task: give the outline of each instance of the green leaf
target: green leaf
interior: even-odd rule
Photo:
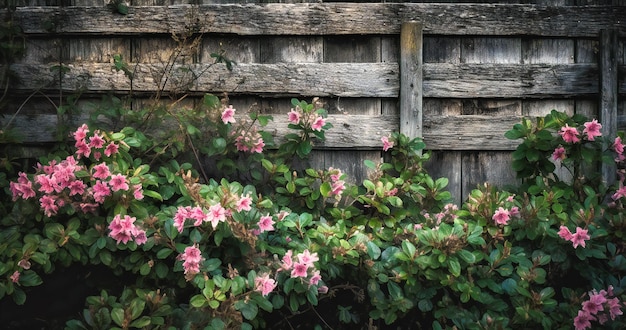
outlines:
[[[329,197],[330,193],[332,190],[332,188],[330,182],[324,182],[320,187],[320,192],[322,196],[326,198]]]
[[[404,240],[403,242],[402,240],[402,249],[405,254],[411,259],[413,259],[415,255],[416,251],[416,247],[410,242],[408,240]]]
[[[453,256],[448,259],[448,267],[452,275],[456,276],[456,277],[460,276],[461,271],[461,267],[459,261]]]
[[[190,299],[190,303],[193,307],[197,308],[200,308],[208,306],[208,302],[206,298],[202,295],[198,294],[199,295],[195,295]]]
[[[518,288],[516,280],[512,278],[507,278],[507,279],[503,281],[502,286],[501,284],[502,289],[510,295],[515,294],[513,293],[517,292],[517,288]]]
[[[476,256],[472,253],[466,250],[461,250],[457,252],[457,255],[464,261],[469,264],[474,264],[472,263],[476,262]]]
[[[170,248],[163,248],[157,252],[157,258],[160,259],[164,259],[166,258],[174,252],[175,251]]]
[[[118,326],[122,326],[124,321],[124,311],[123,309],[118,307],[119,308],[113,308],[110,313],[111,318]]]
[[[364,159],[364,164],[367,168],[372,169],[376,169],[376,164],[372,161],[368,159],[366,159],[365,161]]]
[[[150,325],[152,320],[150,316],[142,316],[141,318],[137,319],[130,324],[130,327],[133,328],[143,328],[149,325]]]
[[[381,250],[380,247],[373,242],[371,241],[366,242],[367,252],[369,256],[372,260],[375,260],[379,258],[381,254]]]
[[[117,4],[116,9],[118,13],[123,15],[127,15],[128,13],[129,8],[128,7],[124,2],[121,2]]]
[[[137,318],[142,314],[145,307],[146,301],[140,298],[136,298],[131,301],[131,303],[129,307],[131,315],[131,319],[133,320]]]

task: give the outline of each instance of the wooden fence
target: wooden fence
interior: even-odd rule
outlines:
[[[193,84],[184,85],[190,95],[227,92],[238,111],[257,106],[264,112],[275,114],[274,133],[279,137],[286,129],[284,115],[289,109],[291,97],[320,97],[326,102],[334,128],[327,133],[328,140],[313,154],[316,167],[340,167],[358,182],[365,177],[364,159],[381,160],[381,137],[397,130],[423,137],[433,156],[427,167],[433,177],[447,177],[456,203],[463,201],[471,189],[486,181],[501,186],[515,182],[509,153],[518,145],[503,136],[523,116],[545,115],[552,109],[583,114],[602,120],[606,129],[615,130],[626,126],[620,118],[626,106],[623,97],[626,92],[624,38],[626,34],[626,4],[620,1],[607,6],[605,1],[543,1],[527,4],[367,3],[338,3],[258,4],[252,3],[214,4],[210,1],[131,1],[127,15],[111,12],[102,0],[19,0],[23,6],[14,11],[14,18],[27,37],[27,55],[10,68],[21,78],[19,83],[11,86],[13,98],[0,121],[3,126],[10,118],[34,144],[53,141],[59,97],[80,91],[83,102],[103,94],[132,92],[138,96],[156,91],[162,81],[154,73],[164,71],[177,45],[171,35],[203,36],[194,51],[176,61],[173,79],[160,87],[171,92],[193,72]],[[237,63],[231,72],[220,66],[211,66],[210,54],[220,48]],[[132,81],[111,67],[114,54],[127,60],[135,73]]]

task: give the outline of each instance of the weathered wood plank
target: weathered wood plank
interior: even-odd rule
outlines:
[[[230,72],[221,65],[195,64],[174,67],[165,90],[175,90],[183,88],[190,92],[203,92],[207,91],[237,93],[315,96],[368,97],[397,97],[399,92],[399,68],[397,63],[278,63],[274,64],[240,63]],[[425,63],[423,69],[423,97],[450,98],[541,98],[552,96],[563,97],[594,96],[599,92],[598,65],[589,63],[561,64],[465,64]],[[118,91],[124,93],[131,89],[131,81],[121,72],[117,72],[108,63],[73,63],[64,65],[68,70],[63,76],[63,89],[70,90],[81,88],[94,92]],[[58,73],[50,70],[51,64],[32,64],[22,63],[12,65],[11,69],[21,78],[21,83],[15,86],[15,91],[26,90],[59,90]],[[132,86],[135,92],[149,92],[157,90],[159,72],[163,71],[163,64],[130,64],[135,74]],[[618,93],[626,93],[626,75],[620,75]],[[626,66],[618,66],[620,72],[626,72]]]
[[[315,3],[311,4],[238,4],[193,6],[189,5],[130,7],[128,16],[113,13],[105,7],[21,7],[15,12],[19,23],[26,34],[46,34],[53,32],[68,34],[127,34],[196,32],[201,33],[232,33],[242,35],[325,35],[348,34],[399,34],[401,22],[413,20],[423,22],[425,34],[465,35],[528,35],[569,37],[582,36],[596,37],[602,28],[616,28],[621,35],[626,34],[626,22],[623,18],[625,8],[609,6],[573,6],[569,7],[526,5],[480,4],[402,3]],[[47,31],[45,22],[56,23],[54,31]]]
[[[216,92],[291,95],[358,97],[364,96],[398,97],[399,76],[397,64],[344,63],[340,64],[314,63],[249,64],[243,63],[233,67],[233,71],[229,71],[222,65],[193,64],[181,66],[175,66],[170,75],[164,89],[168,91],[184,90],[190,92],[202,92],[209,91]],[[63,84],[62,88],[66,90],[84,89],[92,92],[107,91],[127,92],[131,90],[131,81],[121,71],[116,73],[111,64],[99,63],[73,63],[64,65]],[[31,90],[38,89],[59,90],[58,71],[50,71],[51,65],[14,64],[11,68],[21,79],[23,84],[16,86],[16,90]],[[161,64],[134,64],[129,66],[133,72],[132,91],[137,92],[152,92],[158,90],[161,76],[165,66]]]
[[[516,182],[515,172],[512,169],[512,161],[509,152],[493,151],[463,153],[462,169],[463,177],[463,186],[462,193],[465,198],[475,189],[487,182],[491,185],[500,189],[505,189],[509,186],[514,186]]]
[[[428,149],[439,150],[514,150],[520,142],[506,139],[503,134],[522,120],[519,116],[510,116],[502,117],[479,115],[462,115],[460,116],[426,116],[423,118],[424,124],[424,140]]]
[[[422,124],[423,108],[423,104],[422,100],[423,96],[423,46],[422,25],[417,22],[405,22],[402,26],[400,41],[400,51],[401,55],[400,62],[400,132],[410,138],[421,137],[423,132]]]
[[[458,116],[438,115],[424,117],[424,141],[428,150],[514,150],[520,142],[504,138],[504,133],[522,120],[519,116],[498,117],[482,115],[462,115]],[[399,118],[395,116],[379,116],[336,114],[330,114],[327,120],[335,126],[326,133],[326,142],[317,144],[316,148],[327,149],[342,149],[353,148],[365,150],[377,150],[383,147],[379,138],[399,129]],[[56,115],[18,115],[12,123],[14,127],[24,132],[25,141],[32,143],[47,142],[55,141],[51,133],[57,122]],[[283,116],[274,115],[274,119],[265,130],[272,133],[278,143],[287,132],[287,119]],[[0,124],[4,125],[9,118],[0,116]],[[78,125],[81,121],[81,117],[73,121]],[[37,131],[31,128],[38,127]]]
[[[398,116],[373,116],[340,114],[338,115],[329,115],[327,121],[333,124],[333,128],[327,131],[324,143],[316,142],[316,148],[325,149],[352,149],[375,150],[383,148],[379,139],[383,136],[398,130]],[[24,142],[31,143],[55,142],[55,132],[58,122],[57,115],[16,115],[10,125],[22,133]],[[262,129],[273,134],[276,144],[284,141],[282,137],[291,131],[288,127],[288,121],[286,116],[274,116],[273,122]],[[73,123],[79,125],[88,119],[84,116],[74,118]],[[0,127],[4,126],[11,117],[0,117]]]
[[[602,134],[606,136],[613,137],[617,135],[618,87],[618,43],[617,32],[613,30],[602,30],[600,37],[600,94],[599,119],[602,124]],[[608,185],[613,184],[616,180],[616,164],[602,164],[601,168],[602,180]]]
[[[433,64],[425,63],[424,68],[424,97],[475,98],[525,98],[555,96],[576,96],[597,94],[598,90],[598,75],[597,66],[592,64],[460,64]]]

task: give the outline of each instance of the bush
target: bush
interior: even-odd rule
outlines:
[[[492,329],[621,327],[626,268],[623,238],[624,223],[623,148],[621,137],[602,137],[599,122],[554,111],[534,124],[526,118],[505,135],[522,142],[512,156],[521,184],[516,190],[502,191],[486,184],[472,191],[462,206],[451,205],[446,178],[432,179],[422,166],[430,158],[423,142],[395,133],[382,139],[385,162],[366,162],[372,174],[359,185],[347,185],[341,169],[312,169],[305,162],[315,143],[331,126],[319,101],[293,100],[289,127],[294,130],[277,146],[262,129],[272,118],[250,112],[245,120],[225,101],[208,94],[199,108],[178,110],[157,106],[133,113],[118,105],[96,115],[120,119],[118,132],[97,123],[82,126],[73,133],[74,153],[65,147],[40,160],[33,173],[0,173],[4,191],[0,236],[0,297],[24,304],[27,288],[42,285],[42,278],[76,264],[85,269],[108,269],[124,283],[98,283],[100,293],[87,297],[80,317],[75,313],[66,320],[66,329],[193,328],[333,328],[376,327]],[[611,186],[598,175],[600,162],[615,167],[620,178]],[[151,126],[172,123],[172,130],[151,130]]]

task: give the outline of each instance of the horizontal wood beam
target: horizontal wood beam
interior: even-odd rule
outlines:
[[[166,91],[183,91],[192,93],[221,92],[267,96],[371,97],[394,98],[399,96],[399,67],[397,63],[292,63],[270,64],[240,63],[229,72],[223,65],[195,64],[174,67],[165,86],[159,85],[159,78],[164,69],[164,64],[129,64],[129,69],[134,73],[132,85],[130,79],[107,63],[77,63],[64,65],[64,74],[60,75],[58,70],[52,70],[53,64],[15,64],[10,67],[20,81],[13,88],[13,92],[45,91],[53,93],[61,89],[65,91],[80,90],[87,93],[114,92],[124,94],[131,90],[136,93],[151,93],[162,88]],[[594,96],[599,92],[599,81],[598,64],[466,64],[424,63],[423,68],[423,96],[433,98],[529,98]],[[626,75],[620,75],[619,93],[626,94]],[[626,71],[626,66],[619,66],[621,72]],[[63,77],[60,84],[59,76]]]
[[[413,20],[423,23],[425,34],[452,35],[499,35],[528,35],[558,37],[597,37],[601,29],[613,28],[622,36],[626,35],[626,20],[624,16],[624,7],[612,6],[551,6],[500,4],[385,3],[311,3],[307,4],[236,4],[186,5],[130,7],[127,16],[115,13],[105,7],[18,7],[15,16],[24,33],[32,35],[66,34],[77,35],[136,35],[150,33],[219,33],[243,35],[297,35],[400,34],[400,23]]]
[[[326,139],[323,143],[314,142],[317,149],[346,149],[369,150],[382,149],[381,137],[399,129],[399,118],[395,116],[378,116],[336,114],[328,116],[327,121],[334,126],[326,132]],[[21,115],[0,117],[0,127],[4,127],[12,119],[10,127],[15,129],[24,143],[32,144],[56,142],[56,130],[58,126],[58,116],[47,114]],[[295,132],[288,128],[288,119],[284,115],[273,115],[274,119],[265,127],[259,129],[271,133],[277,143],[284,142],[284,135]],[[72,119],[70,123],[77,127],[87,121],[88,117],[84,115]]]
[[[478,115],[439,116],[425,115],[423,119],[423,137],[427,150],[514,150],[521,141],[512,141],[504,137],[505,132],[521,121],[521,117],[498,117]],[[380,116],[333,114],[328,116],[328,120],[334,127],[326,132],[326,141],[315,145],[316,149],[335,149],[378,150],[382,148],[381,137],[399,130],[399,117],[384,115]],[[44,114],[34,116],[16,115],[10,125],[21,133],[23,142],[33,144],[54,142],[58,120],[56,115]],[[274,120],[267,126],[262,129],[273,134],[276,143],[283,141],[283,136],[292,131],[287,128],[288,122],[284,115],[274,115]],[[86,121],[87,117],[83,116],[71,120],[76,127]],[[4,126],[11,116],[0,117],[0,125]]]

